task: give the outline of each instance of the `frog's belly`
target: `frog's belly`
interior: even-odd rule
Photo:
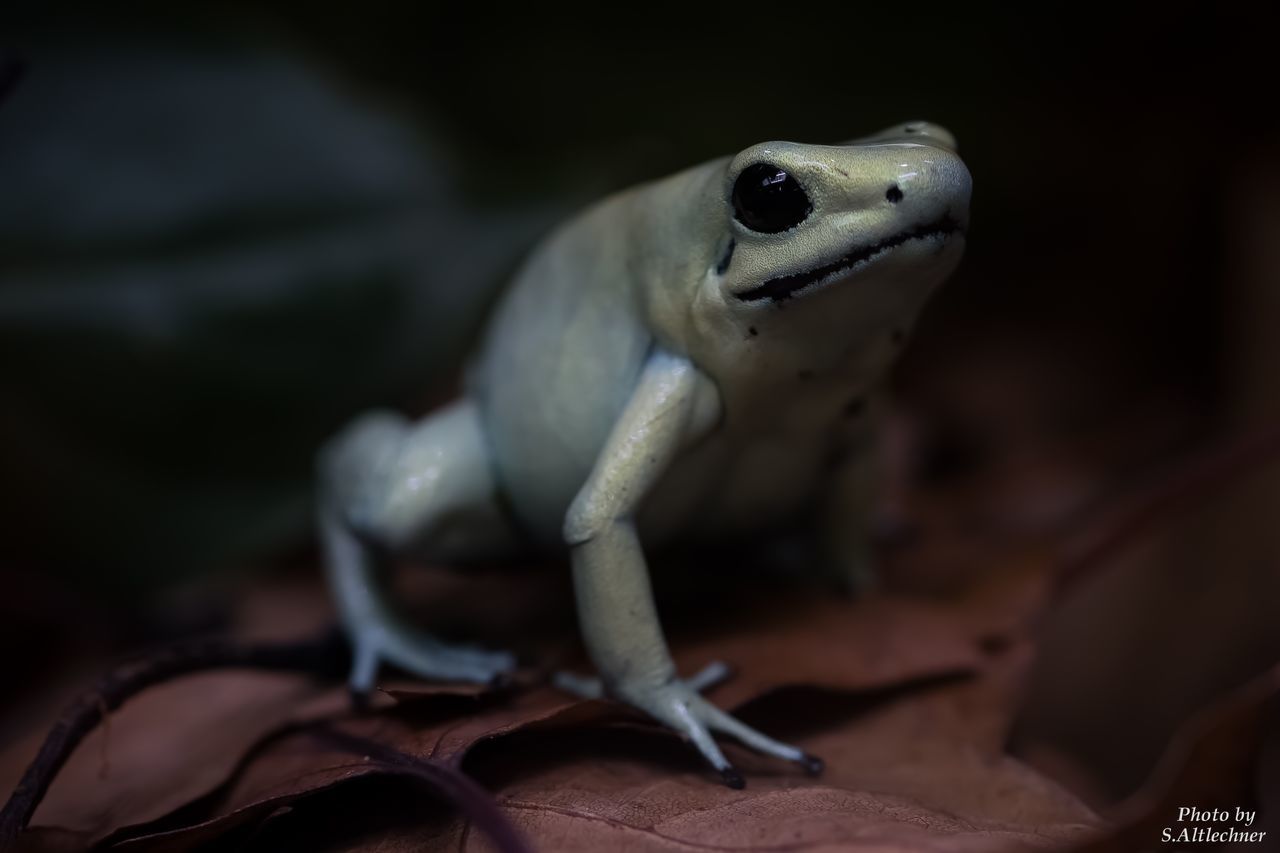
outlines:
[[[787,526],[812,507],[824,481],[827,455],[818,441],[794,442],[781,435],[734,442],[722,439],[705,442],[678,458],[644,503],[637,519],[645,545],[658,545],[684,540],[701,540],[736,534],[761,534]]]
[[[761,535],[790,526],[803,513],[811,509],[826,480],[830,457],[825,442],[810,436],[806,441],[782,435],[742,440],[713,436],[678,456],[642,503],[637,519],[640,535],[646,547],[687,542],[702,542],[739,534]],[[570,460],[556,455],[565,448],[546,445],[521,457],[528,463],[553,461],[557,464],[518,479],[524,487],[508,494],[526,532],[543,545],[560,545],[563,515],[589,473],[590,464],[567,464]]]

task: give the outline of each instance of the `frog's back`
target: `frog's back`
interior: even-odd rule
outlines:
[[[613,423],[629,397],[652,341],[636,305],[626,248],[628,198],[623,195],[596,206],[553,235],[532,255],[494,311],[468,377],[468,393],[477,401],[489,437],[498,480],[520,523],[534,536],[549,543],[558,541],[564,513],[591,469]]]

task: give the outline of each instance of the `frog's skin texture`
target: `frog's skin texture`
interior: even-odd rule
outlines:
[[[826,572],[835,569],[853,587],[867,583],[868,453],[864,453],[876,389],[926,299],[959,263],[967,224],[970,177],[945,129],[914,122],[839,147],[768,142],[608,198],[556,231],[531,256],[489,321],[459,400],[414,424],[393,413],[367,414],[334,439],[322,456],[320,520],[331,582],[354,646],[353,691],[368,692],[383,661],[429,678],[489,682],[515,666],[510,654],[445,645],[400,622],[379,589],[379,566],[397,553],[416,552],[445,563],[489,560],[548,545],[569,549],[583,637],[600,679],[564,678],[561,684],[582,694],[614,696],[685,735],[730,784],[742,784],[712,736],[727,733],[757,750],[817,768],[817,760],[744,726],[698,694],[714,674],[678,678],[655,612],[644,548],[698,538],[736,540],[802,521],[817,529]]]

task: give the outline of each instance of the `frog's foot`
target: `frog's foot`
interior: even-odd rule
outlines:
[[[516,667],[513,655],[445,644],[404,622],[383,586],[394,556],[416,547],[437,560],[461,556],[478,559],[513,542],[512,533],[493,497],[496,492],[482,428],[474,405],[463,399],[414,425],[395,413],[374,413],[362,417],[326,446],[320,461],[321,497],[318,518],[324,561],[333,595],[354,650],[350,686],[354,697],[365,697],[373,687],[381,663],[390,663],[414,675],[430,679],[488,684],[501,680]]]
[[[731,674],[730,668],[722,662],[714,662],[691,678],[683,680],[676,679],[657,685],[622,685],[607,692],[600,680],[559,672],[555,678],[555,686],[585,698],[599,698],[610,695],[653,717],[692,743],[728,786],[737,789],[745,788],[745,778],[725,757],[713,737],[712,732],[731,736],[755,751],[798,763],[811,775],[818,775],[823,769],[822,760],[798,748],[779,742],[747,726],[706,700],[699,692],[722,681]]]
[[[606,693],[602,680],[596,677],[582,676],[571,672],[559,671],[554,674],[552,680],[555,687],[583,699],[600,699],[605,697]],[[729,679],[733,674],[732,668],[724,661],[714,661],[683,682],[694,691],[701,692],[709,689]]]
[[[449,645],[430,636],[395,624],[372,622],[349,629],[353,650],[353,665],[349,681],[351,693],[360,701],[373,689],[381,663],[390,663],[407,672],[425,679],[493,685],[501,684],[507,680],[516,667],[515,656],[507,652],[486,650],[473,646]]]

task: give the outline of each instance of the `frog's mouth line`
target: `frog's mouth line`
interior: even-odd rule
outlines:
[[[749,302],[770,299],[777,303],[792,297],[799,291],[816,282],[869,261],[909,241],[947,236],[962,231],[960,223],[948,216],[932,223],[914,227],[869,246],[856,249],[833,262],[808,271],[773,278],[754,288],[735,294],[738,299]]]

